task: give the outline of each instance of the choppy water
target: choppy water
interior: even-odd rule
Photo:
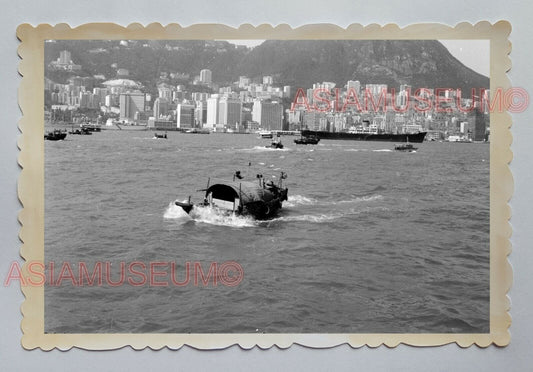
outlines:
[[[236,261],[245,274],[239,285],[134,286],[127,283],[114,287],[107,285],[74,286],[64,279],[61,286],[45,286],[45,328],[47,332],[77,333],[172,332],[362,333],[399,332],[442,333],[489,332],[489,146],[481,144],[422,143],[416,153],[391,152],[395,144],[322,140],[318,146],[298,146],[292,143],[293,137],[283,137],[284,151],[263,148],[269,142],[252,135],[189,135],[170,132],[168,140],[154,140],[151,132],[106,131],[88,136],[68,136],[65,141],[45,143],[45,259],[55,262],[57,272],[62,262],[69,262],[76,276],[79,261],[91,268],[98,262],[112,262],[112,280],[120,280],[120,263],[176,262],[178,279],[183,281],[186,262],[201,264],[206,274],[210,264]],[[258,222],[248,218],[223,216],[208,209],[199,210],[190,217],[172,204],[175,199],[202,199],[196,190],[205,187],[208,176],[230,179],[235,169],[254,179],[257,173],[278,175],[281,169],[288,173],[289,200],[276,220]]]

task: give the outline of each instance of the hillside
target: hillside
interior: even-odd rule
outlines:
[[[398,88],[400,84],[408,84],[414,88],[425,87],[462,88],[469,96],[470,88],[489,87],[489,79],[467,68],[451,55],[445,47],[437,41],[431,40],[402,41],[398,40],[382,41],[352,40],[268,40],[254,48],[239,47],[224,41],[130,41],[126,42],[93,40],[89,41],[62,41],[46,43],[45,54],[46,64],[58,58],[60,50],[70,50],[73,62],[82,65],[82,71],[76,74],[90,76],[102,73],[107,79],[115,77],[117,68],[129,69],[131,79],[137,80],[147,87],[155,87],[162,72],[176,72],[193,77],[205,68],[212,70],[214,83],[227,84],[237,81],[240,75],[245,75],[259,81],[263,75],[272,75],[277,86],[289,85],[306,88],[317,82],[331,81],[342,87],[348,80],[359,80],[362,84],[373,83]],[[47,76],[52,77],[53,73],[47,70]]]

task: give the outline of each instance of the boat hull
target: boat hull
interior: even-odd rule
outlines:
[[[428,132],[422,132],[411,134],[394,134],[390,133],[374,134],[358,133],[336,132],[302,130],[302,136],[315,136],[320,139],[341,140],[372,141],[395,142],[401,142],[422,143],[427,133]]]
[[[60,131],[54,130],[56,131],[50,132],[44,135],[44,139],[46,140],[55,141],[63,140],[66,138],[67,134],[68,133]]]
[[[175,201],[176,205],[181,207],[187,213],[193,211],[195,206],[206,206],[213,207],[226,213],[253,217],[254,219],[261,220],[269,219],[275,217],[279,212],[282,207],[282,202],[287,199],[288,189],[279,187],[271,183],[261,186],[258,184],[247,182],[229,182],[227,183],[217,183],[210,186],[206,189],[205,197],[203,202],[196,205],[190,202],[185,202]]]
[[[295,144],[306,145],[317,145],[320,140],[320,139],[316,137],[312,137],[308,138],[302,137],[302,138],[294,140]]]
[[[137,125],[117,124],[106,125],[102,127],[105,130],[113,130],[134,131],[144,131],[148,130],[148,129],[147,125]]]

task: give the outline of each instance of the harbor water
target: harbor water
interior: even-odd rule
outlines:
[[[121,265],[136,262],[136,270],[149,274],[150,263],[175,263],[177,280],[184,281],[186,263],[202,268],[206,278],[211,264],[232,262],[242,268],[242,276],[236,285],[191,282],[180,286],[171,284],[168,267],[155,265],[158,272],[168,272],[154,278],[165,285],[140,284],[140,274],[114,286],[109,283],[76,285],[75,280],[62,280],[59,286],[49,282],[45,287],[45,332],[55,333],[489,333],[489,146],[485,144],[445,143],[435,142],[416,144],[417,152],[394,152],[394,143],[323,140],[316,146],[294,145],[295,137],[283,136],[284,150],[264,148],[270,141],[250,135],[168,133],[168,139],[154,139],[151,131],[104,131],[88,136],[68,135],[64,141],[45,142],[45,263],[54,262],[56,280],[63,263],[69,263],[75,278],[82,262],[91,272],[98,262],[111,269],[112,281],[120,281]],[[236,170],[255,183],[257,173],[277,182],[281,170],[289,174],[284,183],[290,195],[276,219],[256,222],[252,218],[225,215],[204,207],[190,216],[174,205],[175,199],[201,201],[209,177],[230,180]]]

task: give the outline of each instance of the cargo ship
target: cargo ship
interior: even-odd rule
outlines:
[[[428,132],[422,132],[405,134],[381,133],[363,133],[341,132],[314,131],[308,130],[301,130],[302,136],[315,136],[320,139],[328,140],[346,140],[369,141],[399,142],[422,143],[427,133]]]

